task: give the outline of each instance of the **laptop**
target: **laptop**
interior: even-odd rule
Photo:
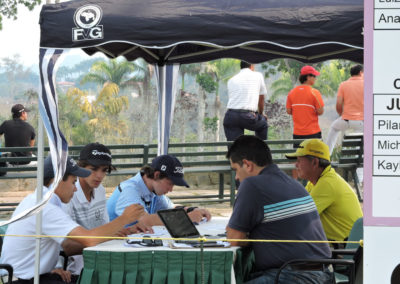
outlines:
[[[186,211],[182,208],[173,209],[161,210],[157,211],[158,215],[168,231],[172,238],[183,238],[187,239],[193,238],[197,238],[201,237],[201,236],[196,227],[191,220],[188,215]],[[195,246],[199,246],[201,242],[198,240],[176,240],[175,243],[182,243],[189,244]],[[215,241],[207,241],[202,244],[205,246],[210,246],[214,247],[219,246],[223,246],[225,245],[220,245]],[[210,239],[215,239],[220,237],[214,236],[209,236]]]

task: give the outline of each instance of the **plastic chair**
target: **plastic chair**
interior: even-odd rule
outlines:
[[[355,264],[355,281],[357,282],[361,280],[362,284],[362,263],[363,251],[362,247],[358,244],[351,243],[347,243],[344,249],[332,250],[333,258],[350,259],[354,260]],[[352,229],[348,238],[348,241],[360,241],[363,237],[363,218],[359,218],[353,225]],[[335,267],[335,276],[337,284],[343,284],[354,283],[349,280],[349,271],[348,271],[342,267]]]
[[[7,264],[0,264],[0,270],[3,269],[7,271],[8,275],[8,279],[7,283],[11,284],[12,283],[13,273],[13,267],[11,265]],[[0,254],[1,256],[1,252],[3,243],[3,237],[0,237]],[[3,233],[2,229],[5,229],[3,228],[0,229],[0,230],[3,235]],[[1,279],[3,282],[3,276],[2,274]]]

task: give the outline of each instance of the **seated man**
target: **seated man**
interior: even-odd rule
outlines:
[[[109,222],[109,219],[106,206],[106,191],[102,184],[101,184],[107,173],[111,173],[114,168],[112,164],[112,158],[110,150],[104,145],[99,143],[91,143],[82,148],[77,164],[81,167],[91,171],[91,174],[87,177],[80,177],[75,183],[77,190],[69,203],[64,205],[65,211],[70,215],[73,220],[86,229],[92,229],[105,224]],[[83,257],[79,255],[69,257],[68,269],[72,274],[79,275],[83,267]]]
[[[133,177],[119,184],[110,197],[107,202],[107,207],[110,221],[122,214],[123,210],[128,206],[132,204],[141,204],[144,208],[146,213],[139,220],[138,227],[146,226],[163,225],[156,212],[163,209],[169,209],[174,207],[172,201],[165,195],[173,190],[174,185],[190,187],[183,178],[183,167],[179,160],[175,157],[170,155],[162,155],[155,158],[152,162],[151,166],[146,165]],[[210,221],[211,215],[208,210],[195,207],[184,208],[193,222],[199,222],[204,218]]]
[[[330,164],[330,156],[329,148],[325,143],[318,139],[309,139],[302,142],[296,152],[291,154],[285,154],[288,159],[297,159],[296,166],[300,178],[304,179],[308,181],[306,188],[314,200],[326,235],[328,239],[339,241],[346,240],[355,221],[363,216],[360,204],[355,193],[349,184],[339,175],[335,171]]]
[[[52,236],[89,236],[86,238],[69,238],[65,239],[57,237],[41,238],[40,259],[40,283],[59,283],[72,282],[70,273],[61,269],[54,269],[57,262],[61,246],[68,255],[73,255],[81,252],[84,247],[97,245],[108,240],[101,238],[91,238],[97,236],[113,236],[123,230],[124,226],[138,219],[143,213],[143,207],[137,204],[126,208],[123,214],[112,222],[96,228],[88,230],[80,226],[67,215],[61,208],[61,203],[68,203],[73,196],[76,189],[75,185],[76,177],[84,178],[90,176],[90,171],[79,167],[73,159],[68,157],[64,176],[55,189],[54,193],[49,201],[42,210],[42,234]],[[14,270],[14,275],[20,280],[12,283],[33,283],[35,255],[35,247],[36,239],[32,237],[25,237],[5,236],[1,258],[2,263],[7,263],[13,266]],[[36,216],[30,216],[30,217],[17,221],[9,225],[6,234],[9,235],[36,235]],[[47,157],[44,163],[44,186],[43,191],[48,191],[48,187],[52,184],[54,176],[53,168],[51,158]],[[13,217],[32,207],[36,204],[36,192],[25,197],[13,213]]]
[[[232,214],[227,227],[227,239],[300,240],[326,240],[314,202],[302,185],[280,170],[277,166],[273,164],[270,149],[266,143],[254,136],[240,136],[232,145],[227,154],[232,168],[236,173],[236,177],[240,183]],[[255,256],[255,266],[256,272],[252,275],[252,279],[249,283],[274,283],[275,276],[278,268],[287,261],[294,259],[308,259],[331,258],[331,253],[329,247],[326,243],[264,242],[252,242],[232,241],[231,246],[244,246],[250,243],[253,248]],[[302,266],[292,266],[281,273],[279,283],[332,283],[332,273],[320,265],[304,265]]]

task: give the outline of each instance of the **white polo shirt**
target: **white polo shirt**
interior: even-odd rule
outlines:
[[[88,201],[83,191],[78,178],[75,184],[77,189],[71,201],[67,204],[63,204],[64,209],[71,217],[71,218],[81,226],[87,229],[93,229],[109,222],[108,212],[106,206],[106,193],[105,188],[101,185],[93,190],[93,195],[90,201]],[[76,255],[69,258],[67,270],[71,271],[72,274],[79,275],[83,267],[83,259],[82,255]]]
[[[93,195],[90,201],[88,201],[83,191],[78,179],[75,184],[77,189],[73,197],[69,203],[63,205],[66,212],[70,215],[72,219],[80,225],[87,229],[92,229],[100,226],[105,224],[109,222],[109,218],[108,213],[106,207],[106,193],[105,188],[101,185],[93,190]]]
[[[6,236],[4,239],[1,258],[1,262],[11,264],[14,269],[14,275],[19,278],[24,279],[30,279],[34,277],[35,247],[35,238],[29,237],[12,237]],[[72,220],[70,216],[63,211],[61,207],[62,202],[56,194],[53,194],[50,201],[46,204],[42,211],[42,235],[66,236],[75,228],[80,226]],[[58,260],[61,244],[65,238],[42,238],[40,244],[40,274],[49,273],[54,269]],[[18,221],[9,225],[5,234],[14,235],[36,235],[36,216],[32,216]],[[12,215],[14,216],[32,207],[36,204],[36,192],[27,196],[18,206]],[[47,192],[48,188],[44,187],[42,191]]]
[[[260,95],[266,95],[267,92],[263,76],[261,73],[253,71],[248,68],[244,68],[237,74],[231,78],[228,82],[228,93],[229,99],[227,107],[229,109],[241,109],[254,111],[258,111],[258,103]]]

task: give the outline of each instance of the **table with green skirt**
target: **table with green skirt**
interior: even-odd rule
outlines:
[[[175,249],[167,247],[132,247],[126,246],[124,240],[112,240],[91,248],[86,248],[83,253],[84,259],[84,268],[79,279],[79,283],[84,284],[122,284],[127,283],[131,284],[135,283],[142,284],[160,284],[203,283],[218,284],[243,283],[251,269],[254,259],[252,253],[237,247],[219,248],[206,248],[202,251],[198,248],[181,248]],[[214,222],[223,222],[218,219],[207,225],[211,228]],[[206,230],[207,226],[202,230],[198,228],[200,232]],[[224,219],[225,225],[228,219]]]

